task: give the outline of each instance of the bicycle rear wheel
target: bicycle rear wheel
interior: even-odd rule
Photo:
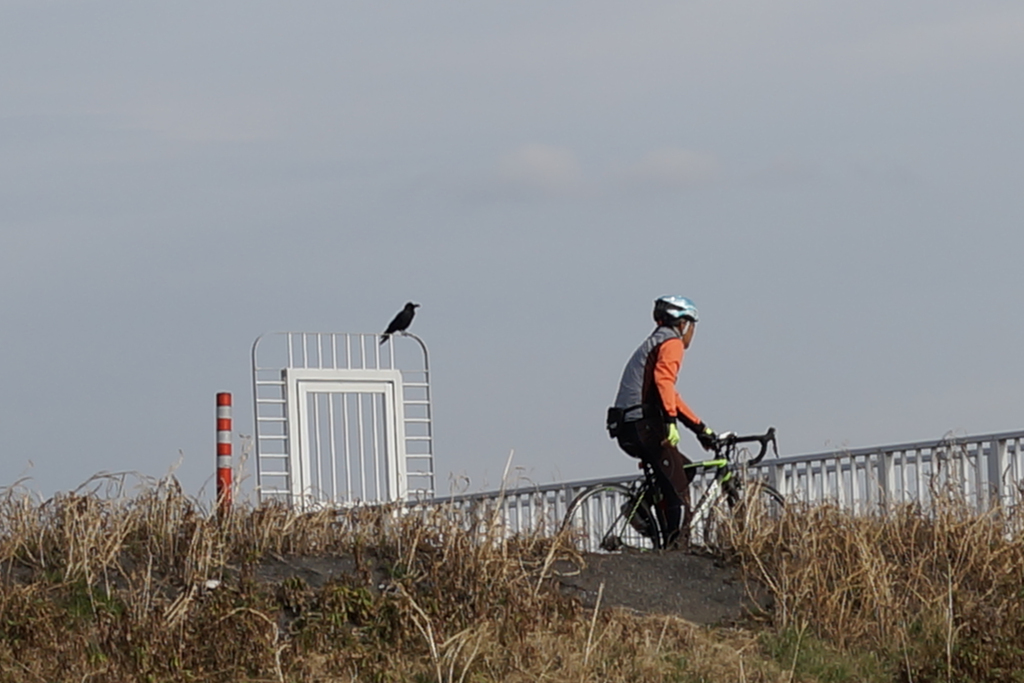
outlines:
[[[703,545],[708,548],[719,549],[730,545],[733,534],[754,532],[782,516],[786,500],[776,489],[760,479],[747,479],[739,485],[722,487],[717,498],[698,522],[696,530]]]
[[[575,497],[569,506],[562,527],[563,533],[570,533],[583,551],[596,552],[600,551],[611,552],[630,550],[652,550],[661,548],[662,525],[656,510],[645,500],[628,487],[620,484],[609,483],[590,486]]]

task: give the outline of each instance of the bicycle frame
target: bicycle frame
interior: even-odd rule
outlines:
[[[764,434],[740,436],[730,431],[719,435],[714,445],[716,458],[684,465],[685,469],[703,468],[709,470],[714,469],[714,476],[696,504],[692,508],[691,521],[701,519],[718,499],[721,491],[727,496],[730,507],[734,504],[738,496],[735,474],[736,466],[732,461],[739,444],[757,442],[761,444],[760,450],[756,456],[748,461],[744,466],[756,465],[764,458],[770,444],[774,453],[778,455],[774,427],[770,427]]]
[[[598,520],[604,519],[601,509],[605,494],[620,495],[620,509],[611,513],[610,522],[598,521],[598,535],[593,537],[602,549],[612,551],[627,547],[641,547],[627,536],[632,533],[648,540],[655,550],[664,548],[665,535],[664,502],[650,462],[641,461],[642,476],[629,482],[601,483],[594,484],[578,494],[569,505],[562,528],[590,529],[589,513],[594,510]],[[692,531],[695,524],[706,530],[704,522],[712,517],[711,511],[722,499],[723,491],[731,509],[740,498],[743,487],[742,465],[738,469],[734,461],[739,444],[757,442],[761,444],[760,452],[747,463],[756,464],[765,456],[769,443],[775,450],[775,429],[771,427],[765,434],[742,436],[729,432],[719,435],[713,447],[715,458],[685,465],[687,469],[703,468],[714,473],[709,484],[689,516]],[[625,535],[620,523],[628,525]],[[775,498],[781,503],[781,497],[775,492]]]
[[[726,432],[718,436],[714,446],[716,457],[708,460],[694,462],[684,465],[684,469],[697,469],[714,470],[714,474],[706,489],[702,493],[697,503],[691,506],[691,523],[703,517],[711,506],[719,499],[719,494],[723,493],[727,496],[730,507],[734,504],[739,494],[735,476],[736,466],[733,460],[740,444],[756,442],[762,444],[758,454],[743,466],[755,465],[765,458],[769,444],[777,457],[777,445],[774,427],[770,427],[764,434],[745,435],[741,436],[731,432]],[[641,463],[645,475],[629,485],[637,501],[650,492],[653,502],[660,500],[661,493],[649,464]]]

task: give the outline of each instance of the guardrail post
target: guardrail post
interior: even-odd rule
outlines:
[[[987,470],[988,486],[988,509],[993,509],[1004,504],[1003,495],[1003,474],[1006,470],[1007,452],[1007,441],[1002,439],[992,441],[989,453]]]
[[[222,392],[217,394],[217,456],[216,493],[218,515],[223,518],[229,513],[232,505],[232,417],[231,413],[232,399],[231,393]]]
[[[854,514],[858,514],[869,508],[871,499],[869,470],[869,458],[865,457],[863,461],[865,476],[865,483],[864,487],[861,486],[860,477],[860,463],[857,456],[851,453],[849,457],[850,468],[850,499],[849,508]]]
[[[768,475],[768,483],[785,498],[787,492],[783,490],[782,486],[780,483],[780,472],[781,466],[773,462],[770,462],[767,467]]]
[[[879,491],[879,508],[884,512],[888,512],[896,501],[893,500],[894,466],[895,452],[882,450],[878,452],[877,471],[877,475]]]

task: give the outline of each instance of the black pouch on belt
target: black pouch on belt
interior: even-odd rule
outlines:
[[[610,438],[616,438],[619,434],[620,428],[624,421],[624,415],[625,411],[623,409],[614,407],[609,407],[607,411],[606,422],[606,428],[608,431]]]

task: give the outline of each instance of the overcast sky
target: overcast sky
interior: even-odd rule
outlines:
[[[412,328],[431,348],[438,490],[445,491],[450,473],[470,477],[472,490],[495,488],[510,450],[521,475],[539,483],[631,472],[634,466],[604,433],[603,420],[627,357],[651,330],[651,301],[666,292],[693,298],[702,321],[680,374],[680,392],[713,429],[753,431],[776,425],[784,455],[1024,428],[1024,261],[1024,6],[1017,0],[626,2],[339,2],[0,0],[0,340],[4,378],[0,401],[0,485],[31,476],[30,487],[46,495],[74,487],[96,472],[132,470],[159,477],[173,467],[190,494],[213,485],[215,392],[234,392],[236,432],[251,433],[249,349],[256,336],[274,330],[379,332],[407,299],[423,304]]]

